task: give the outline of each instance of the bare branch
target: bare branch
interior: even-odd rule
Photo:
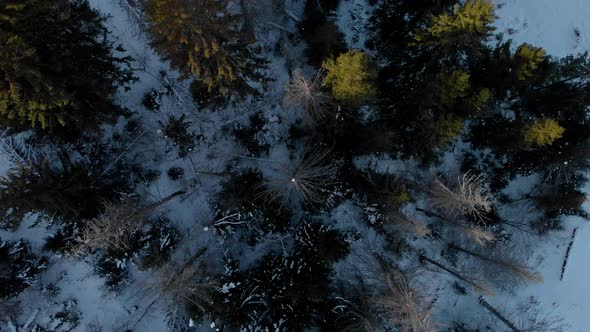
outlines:
[[[305,148],[299,160],[291,164],[283,166],[279,171],[279,176],[266,182],[266,189],[262,194],[268,201],[278,201],[287,206],[299,200],[305,203],[319,203],[322,199],[322,194],[328,186],[332,184],[335,179],[338,165],[330,160],[330,152],[325,150]]]
[[[468,172],[458,179],[457,184],[450,188],[436,179],[434,183],[434,188],[430,191],[431,197],[431,202],[433,206],[444,210],[454,216],[461,215],[471,215],[477,218],[481,221],[485,220],[484,213],[492,211],[492,196],[484,186],[482,175],[475,175]]]
[[[330,96],[321,90],[323,73],[323,69],[318,71],[313,81],[306,80],[300,71],[298,70],[293,72],[293,77],[286,86],[286,93],[283,99],[284,106],[304,105],[307,113],[311,116],[312,119],[319,119],[325,116],[326,107],[327,107],[330,101]]]

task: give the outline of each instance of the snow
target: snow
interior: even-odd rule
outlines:
[[[590,270],[587,258],[590,251],[590,226],[587,221],[576,218],[566,218],[563,240],[555,241],[543,241],[542,248],[534,253],[529,250],[527,254],[532,257],[536,256],[544,260],[539,268],[544,278],[543,284],[528,287],[520,292],[516,297],[521,298],[534,295],[541,301],[545,309],[561,315],[569,326],[566,330],[574,332],[587,331],[590,320],[588,313],[590,306],[590,286],[587,280]],[[517,45],[525,42],[542,47],[551,55],[561,57],[571,54],[581,53],[590,50],[590,0],[497,0],[498,30],[505,33],[505,37],[513,39]],[[578,230],[563,282],[559,277],[570,233],[576,226]],[[509,299],[496,299],[497,304]]]
[[[200,247],[211,247],[207,254],[217,259],[228,249],[210,228],[215,212],[212,205],[219,190],[220,178],[206,173],[222,172],[231,167],[261,166],[264,175],[271,178],[278,172],[276,165],[287,163],[291,158],[282,136],[298,118],[298,109],[284,110],[280,104],[284,84],[289,78],[285,57],[277,56],[270,59],[268,72],[272,79],[263,97],[250,99],[223,110],[198,110],[193,105],[182,100],[189,83],[179,79],[177,74],[149,48],[146,37],[132,22],[118,0],[90,0],[92,5],[110,17],[107,23],[115,38],[136,61],[138,81],[126,92],[121,91],[118,101],[142,119],[143,131],[130,153],[137,159],[155,167],[162,173],[156,181],[136,188],[137,193],[149,201],[155,202],[178,190],[187,190],[187,194],[160,207],[157,213],[168,217],[185,237],[174,258],[180,262]],[[56,324],[61,322],[48,318],[66,303],[74,302],[81,316],[77,331],[86,331],[97,322],[106,331],[131,329],[148,332],[165,331],[167,327],[163,307],[156,306],[143,316],[150,303],[138,302],[139,281],[151,276],[137,271],[130,271],[136,279],[118,294],[104,288],[104,280],[96,276],[92,261],[54,257],[47,271],[42,274],[39,285],[27,289],[19,298],[23,312],[21,317],[13,317],[5,327],[30,325],[32,321]],[[539,300],[544,311],[562,316],[569,325],[567,331],[586,331],[590,301],[590,284],[586,280],[590,272],[587,255],[590,250],[590,225],[579,218],[566,218],[564,230],[541,237],[515,233],[518,251],[527,259],[527,263],[544,277],[543,283],[503,291],[485,299],[503,312],[509,312],[532,296]],[[519,43],[526,42],[543,47],[552,55],[559,57],[590,50],[590,0],[497,0],[498,30]],[[358,240],[351,240],[351,255],[335,265],[335,276],[348,280],[366,264],[373,253],[384,251],[386,240],[363,220],[379,217],[368,214],[351,201],[345,201],[327,214],[326,222],[336,229],[362,235]],[[481,327],[496,323],[477,303],[477,296],[458,297],[450,288],[449,278],[443,274],[428,271],[427,275],[436,275],[429,287],[438,293],[436,316],[445,322],[454,320],[479,322]],[[347,44],[352,48],[363,49],[366,39],[366,25],[371,12],[366,0],[342,0],[342,4],[334,14],[338,25],[345,33]],[[271,146],[268,155],[258,159],[248,158],[244,150],[222,128],[249,121],[249,116],[258,112],[271,121],[259,138]],[[157,133],[168,114],[186,114],[192,123],[191,130],[203,137],[187,159],[178,159],[166,140]],[[432,177],[438,169],[419,170],[416,160],[404,161],[378,155],[356,157],[355,166],[359,168],[423,179]],[[15,241],[26,237],[34,249],[39,250],[45,237],[52,232],[52,225],[30,214],[15,232],[0,231],[0,239]],[[160,113],[149,112],[140,104],[144,94],[153,89],[161,90],[168,82],[178,89],[178,96],[163,99]],[[273,24],[294,31],[294,21],[267,17],[263,18],[266,28],[259,31],[261,42],[270,48],[282,37]],[[529,191],[540,180],[535,175],[516,179],[504,190],[508,197],[516,199]],[[294,68],[303,67],[306,74],[311,72],[297,56],[303,47],[282,41],[287,56],[294,57]],[[15,166],[4,140],[0,146],[0,175]],[[561,268],[571,232],[575,227],[577,232],[564,279],[560,280]],[[456,167],[458,151],[446,154],[439,168],[448,176]],[[521,222],[534,217],[525,206],[516,204],[502,209],[501,213],[518,213]],[[165,173],[173,165],[185,169],[185,178],[173,182]],[[286,1],[291,18],[300,16],[304,1]],[[262,253],[256,248],[243,248],[244,264],[253,261]],[[268,8],[263,0],[257,0],[251,5],[263,15]],[[427,246],[425,239],[408,239],[418,248]],[[216,329],[216,324],[207,322],[200,326],[204,330]],[[237,285],[230,283],[222,286],[221,292],[228,292]],[[52,296],[46,294],[53,287],[61,291]],[[162,80],[158,73],[164,69],[169,75]],[[186,323],[192,327],[201,324],[191,320]],[[428,248],[427,255],[434,254],[435,248]],[[505,327],[496,325],[498,332]]]

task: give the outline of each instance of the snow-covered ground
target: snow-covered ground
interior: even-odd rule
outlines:
[[[565,223],[566,229],[563,233],[554,235],[553,239],[541,244],[542,250],[532,250],[522,253],[543,261],[538,269],[542,272],[544,283],[527,287],[519,291],[516,297],[524,299],[529,296],[534,296],[540,300],[547,311],[551,311],[563,317],[568,327],[564,330],[575,332],[588,331],[590,322],[590,285],[587,280],[590,270],[588,259],[590,252],[590,226],[587,221],[576,218],[568,218]],[[526,42],[544,48],[550,55],[561,57],[571,54],[582,53],[590,50],[590,1],[586,0],[496,0],[498,18],[497,23],[498,31],[504,33],[506,38],[514,39],[516,45]],[[561,267],[569,242],[569,237],[574,228],[578,228],[563,280],[560,280]],[[492,301],[501,305],[506,299],[497,298]],[[590,204],[586,203],[586,208],[590,210]]]
[[[487,301],[509,316],[518,303],[525,302],[532,296],[539,301],[544,313],[562,316],[568,326],[565,331],[587,331],[590,320],[590,284],[586,280],[590,272],[587,256],[590,251],[590,224],[578,218],[568,218],[564,224],[567,229],[544,236],[543,240],[524,238],[519,249],[530,265],[544,277],[544,282],[501,293],[494,297],[486,297]],[[179,111],[186,113],[195,124],[193,130],[205,136],[206,142],[201,145],[202,152],[195,151],[191,160],[168,159],[160,152],[143,152],[142,157],[157,165],[163,174],[171,166],[181,165],[187,169],[195,169],[195,174],[180,183],[169,181],[165,176],[138,191],[149,199],[157,200],[196,181],[200,185],[191,192],[190,200],[172,202],[167,206],[168,214],[194,244],[215,241],[206,227],[211,221],[213,212],[210,207],[212,196],[218,189],[218,180],[199,176],[198,172],[222,172],[232,156],[244,152],[234,143],[216,133],[222,126],[240,121],[252,114],[249,110],[227,110],[215,113],[198,112],[186,109]],[[133,288],[116,296],[104,289],[102,280],[94,275],[91,262],[66,260],[54,265],[43,276],[41,284],[52,283],[63,290],[54,300],[46,301],[43,293],[30,289],[20,299],[23,303],[34,304],[23,309],[21,324],[38,309],[43,310],[74,298],[81,313],[81,322],[75,331],[88,331],[95,321],[103,327],[103,331],[124,331],[127,327],[138,331],[157,332],[165,330],[163,311],[156,307],[143,316],[146,308],[133,300]],[[552,55],[561,56],[590,50],[590,0],[494,0],[497,5],[498,31],[515,40],[515,44],[526,42],[545,48]],[[145,37],[139,32],[119,5],[119,0],[91,0],[92,5],[111,17],[108,21],[109,27],[117,41],[123,45],[131,56],[143,60],[143,70],[135,73],[141,80],[118,99],[126,106],[137,111],[143,95],[151,89],[162,87],[156,73],[164,69],[174,78],[166,63],[162,62],[148,46]],[[270,65],[271,76],[275,78],[265,99],[266,107],[262,111],[267,119],[279,119],[283,122],[265,130],[271,144],[275,133],[288,127],[290,121],[278,107],[283,85],[288,76],[282,58],[276,58]],[[344,31],[350,46],[361,48],[365,39],[361,23],[369,16],[365,0],[342,0],[342,5],[338,11],[339,25]],[[438,315],[448,315],[447,320],[480,321],[484,327],[491,317],[474,302],[477,297],[464,297],[460,300],[454,299],[440,299],[436,306],[442,307]],[[0,232],[3,240],[17,240],[22,237],[31,239],[33,247],[39,247],[46,234],[44,228],[34,224],[33,218],[29,218],[16,233]],[[400,163],[394,160],[373,160],[369,158],[357,160],[359,168],[369,167],[387,172],[391,169],[416,168],[410,163]],[[144,119],[147,135],[137,145],[152,144],[144,150],[165,150],[157,140],[157,115],[148,115],[152,118]],[[344,224],[335,227],[349,228],[347,215],[354,212],[344,205],[332,212],[332,218]],[[564,277],[560,281],[561,269],[573,229],[578,229]],[[276,145],[270,152],[270,157],[275,160],[286,157],[284,145]],[[379,236],[368,230],[366,243],[379,243]],[[162,117],[173,111],[178,112],[177,105],[163,105]],[[300,13],[303,0],[286,1]],[[0,171],[5,172],[5,158],[0,158]],[[268,31],[267,39],[276,39],[276,32]],[[178,252],[189,251],[195,248],[179,248]],[[496,331],[503,331],[504,326],[498,325]],[[246,107],[257,108],[256,102]],[[511,186],[523,184],[526,179]],[[180,89],[185,82],[178,82]],[[212,330],[204,325],[203,330]],[[253,4],[262,2],[254,0]]]

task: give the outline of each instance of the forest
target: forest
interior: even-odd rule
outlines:
[[[0,327],[0,331],[138,331],[250,331],[551,332],[570,331],[570,323],[535,296],[519,296],[521,289],[545,283],[543,248],[553,243],[567,254],[559,259],[560,281],[567,275],[569,257],[578,226],[590,220],[586,204],[590,163],[590,56],[586,51],[559,58],[532,43],[519,43],[497,29],[497,0],[0,0]]]

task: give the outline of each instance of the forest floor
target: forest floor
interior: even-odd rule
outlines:
[[[285,112],[280,105],[284,86],[289,77],[289,67],[311,71],[299,57],[303,45],[285,45],[292,57],[287,61],[284,55],[272,57],[267,74],[272,78],[263,96],[220,111],[197,110],[189,99],[188,82],[182,80],[149,48],[146,37],[118,0],[90,0],[93,6],[109,16],[107,23],[115,38],[135,60],[134,65],[138,79],[128,91],[119,93],[118,101],[140,118],[144,130],[130,148],[128,158],[153,166],[163,174],[156,181],[137,187],[136,192],[147,200],[155,202],[178,190],[188,190],[188,194],[165,205],[160,212],[176,224],[184,238],[175,255],[180,260],[206,245],[211,259],[218,259],[228,244],[214,234],[212,224],[215,211],[212,203],[220,188],[220,178],[213,174],[224,172],[229,166],[236,168],[258,167],[267,175],[275,171],[274,164],[287,162],[290,158],[285,139],[289,126],[299,119],[296,113]],[[118,294],[104,289],[104,281],[94,273],[91,260],[61,259],[42,274],[39,287],[33,287],[19,296],[22,315],[13,324],[22,326],[30,317],[44,324],[54,324],[56,331],[67,330],[67,324],[55,318],[55,311],[73,301],[80,319],[74,331],[91,331],[91,326],[103,326],[102,331],[134,331],[157,332],[166,330],[165,303],[156,303],[142,293],[141,283],[151,277],[144,272],[131,270],[133,283]],[[590,250],[590,225],[580,218],[568,217],[562,230],[541,237],[524,233],[518,235],[522,240],[516,249],[528,264],[544,277],[542,284],[507,286],[494,296],[485,296],[486,300],[509,317],[537,302],[542,314],[562,317],[567,327],[565,331],[588,331],[590,300],[590,284],[586,280],[590,270],[586,255]],[[497,30],[518,43],[528,42],[546,49],[549,54],[559,57],[590,50],[590,0],[494,0],[497,5]],[[478,295],[456,296],[447,277],[439,274],[440,278],[430,286],[436,295],[437,308],[435,315],[441,323],[457,320],[479,322],[481,328],[490,327],[495,331],[504,331],[477,302]],[[353,228],[363,234],[363,240],[351,245],[352,255],[336,265],[336,274],[341,276],[362,260],[364,250],[380,250],[384,240],[370,228],[355,223],[354,216],[363,212],[346,202],[329,212],[328,217],[336,228],[346,230]],[[191,130],[202,137],[188,158],[178,158],[168,142],[160,136],[161,123],[171,114],[185,114],[191,123]],[[366,0],[343,0],[337,13],[339,26],[345,34],[348,46],[362,48],[365,38],[362,26],[370,13]],[[249,158],[226,129],[247,125],[252,114],[262,114],[268,124],[258,134],[258,141],[270,145],[269,154],[260,159]],[[51,227],[41,227],[34,216],[30,216],[16,232],[0,231],[2,240],[28,239],[38,250]],[[257,33],[269,55],[281,38],[281,30],[276,27],[295,30],[295,21],[273,21],[267,16]],[[372,156],[355,159],[356,166],[394,173],[413,170],[412,161],[401,161]],[[160,112],[152,112],[141,106],[143,96],[152,89],[161,90],[167,85],[175,90],[171,97],[163,98]],[[254,248],[231,248],[241,253],[240,259],[246,263],[259,257],[270,247],[281,246],[281,239],[270,238]],[[508,195],[516,197],[537,180],[533,177],[517,177],[504,192]],[[448,153],[437,170],[452,173],[457,168],[455,153]],[[172,166],[185,168],[187,175],[179,181],[170,180],[165,174]],[[302,12],[304,0],[285,1],[294,15]],[[48,284],[61,291],[49,301],[40,289],[47,289]],[[576,234],[562,279],[562,266],[574,229]],[[523,221],[528,218],[525,207],[520,216],[516,205],[509,210],[515,218]],[[9,156],[0,155],[0,171],[5,171],[10,165]],[[204,324],[197,330],[214,331],[216,326]],[[160,71],[167,72],[167,79],[159,78]],[[10,331],[8,326],[0,324],[0,331]],[[253,5],[262,6],[263,0],[254,0]],[[6,318],[0,312],[0,322]],[[585,204],[590,212],[590,203]]]

